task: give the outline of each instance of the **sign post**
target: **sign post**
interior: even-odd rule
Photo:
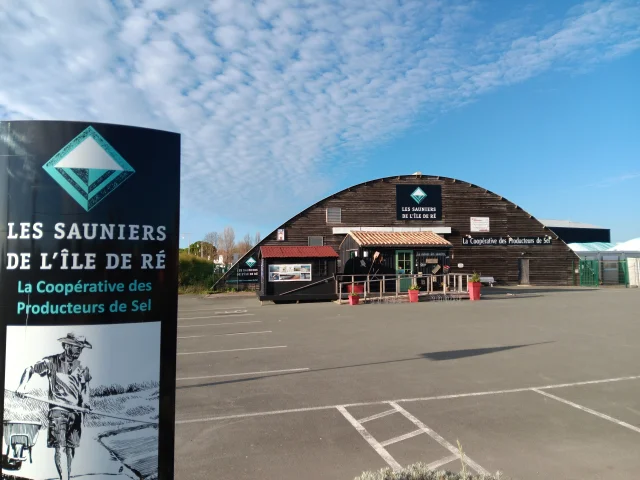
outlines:
[[[44,121],[0,122],[0,380],[4,383],[3,410],[2,479],[37,479],[91,476],[128,479],[174,479],[174,450],[180,154],[180,135],[172,132],[100,123]]]

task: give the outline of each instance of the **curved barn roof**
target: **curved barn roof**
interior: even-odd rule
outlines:
[[[251,249],[240,257],[229,269],[222,277],[215,282],[212,288],[215,288],[217,284],[223,283],[236,266],[238,265],[254,251],[268,241],[270,237],[276,233],[278,229],[283,228],[287,224],[302,216],[313,209],[333,198],[345,193],[359,188],[365,186],[380,182],[390,181],[396,179],[418,179],[422,178],[436,180],[441,180],[461,183],[473,187],[481,189],[485,192],[496,196],[512,204],[537,221],[544,228],[548,228],[541,222],[529,213],[525,211],[515,204],[502,196],[495,193],[485,188],[469,182],[450,177],[435,175],[423,175],[420,171],[413,174],[407,175],[394,175],[366,181],[351,186],[343,189],[319,200],[284,222],[279,226],[267,235],[257,244]]]

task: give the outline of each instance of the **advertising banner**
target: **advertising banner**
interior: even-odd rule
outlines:
[[[286,264],[284,265],[269,265],[269,281],[272,282],[305,281],[311,281],[311,264]]]
[[[490,217],[470,217],[470,231],[475,232],[488,233],[490,230]]]
[[[442,220],[442,194],[440,185],[396,185],[396,196],[397,220],[422,221]]]
[[[100,123],[44,121],[0,122],[0,379],[4,383],[3,408],[2,478],[42,480],[56,478],[173,479],[175,406],[180,153],[180,134],[163,131]]]

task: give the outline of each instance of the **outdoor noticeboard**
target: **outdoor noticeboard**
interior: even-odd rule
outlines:
[[[100,123],[44,121],[0,122],[0,378],[4,384],[3,407],[3,478],[39,479],[75,477],[143,478],[174,479],[174,452],[180,152],[180,135],[172,132]]]

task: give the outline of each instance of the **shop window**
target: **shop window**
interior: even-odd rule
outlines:
[[[329,224],[337,224],[341,223],[341,208],[337,207],[331,207],[326,209],[326,223]]]
[[[322,246],[324,245],[324,241],[323,236],[309,236],[308,239],[308,246]]]

